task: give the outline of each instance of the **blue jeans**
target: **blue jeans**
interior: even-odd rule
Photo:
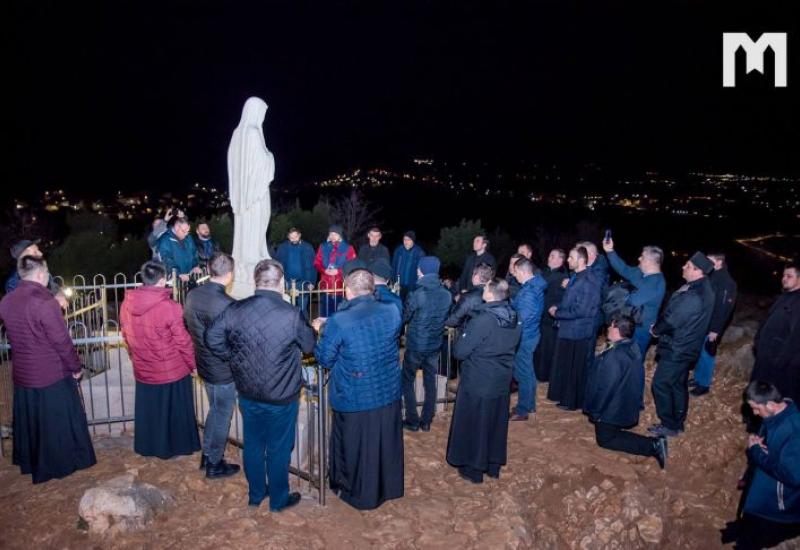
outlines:
[[[699,357],[695,367],[694,375],[694,379],[698,386],[705,388],[710,388],[712,383],[715,366],[715,356],[710,355],[707,351],[704,343]]]
[[[421,420],[424,424],[432,422],[435,413],[436,391],[436,375],[440,353],[439,349],[429,352],[421,352],[406,350],[404,357],[402,379],[403,398],[405,402],[405,420],[410,423],[415,424],[421,423],[417,410],[417,400],[415,392],[416,371],[421,367],[423,371],[424,401]]]
[[[651,339],[651,335],[649,331],[649,327],[640,326],[635,329],[633,340],[638,346],[641,352],[642,358],[642,362],[644,363],[646,353],[650,343]]]
[[[210,463],[216,464],[223,458],[229,432],[236,395],[235,383],[231,382],[227,384],[216,384],[204,383],[209,402],[209,407],[205,421],[202,448]]]
[[[532,339],[523,339],[520,343],[514,359],[514,369],[513,376],[518,384],[518,401],[515,411],[517,415],[525,415],[529,413],[535,413],[536,409],[535,395],[536,395],[537,380],[534,374],[533,361],[533,354],[539,342],[539,336]]]
[[[289,490],[288,478],[291,455],[294,444],[297,418],[299,407],[299,399],[285,405],[275,405],[249,399],[239,396],[239,405],[243,420],[244,446],[243,456],[244,468],[249,486],[249,504],[259,505],[267,496],[267,478],[269,482],[270,509],[276,512],[287,505]]]

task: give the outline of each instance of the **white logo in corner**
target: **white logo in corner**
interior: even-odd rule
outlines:
[[[774,87],[787,87],[787,33],[764,33],[754,42],[747,33],[723,33],[723,87],[735,87],[736,59],[736,53],[740,47],[745,50],[746,56],[746,74],[754,70],[764,74],[764,59],[766,48],[771,48],[774,53],[775,68]]]

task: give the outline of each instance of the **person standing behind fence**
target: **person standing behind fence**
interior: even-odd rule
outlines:
[[[416,242],[417,237],[415,231],[409,230],[404,233],[403,238],[403,244],[397,247],[394,252],[392,260],[392,265],[394,272],[394,280],[399,281],[401,298],[404,302],[409,292],[415,288],[417,281],[417,271],[419,260],[425,255],[425,251]]]
[[[514,366],[515,351],[520,340],[522,328],[515,311],[508,303],[508,285],[506,281],[496,279],[486,284],[483,293],[484,304],[478,307],[463,329],[457,336],[454,348],[454,356],[461,361],[461,382],[458,388],[447,448],[447,460],[450,465],[457,467],[461,476],[474,483],[482,482],[484,473],[495,478],[499,477],[501,466],[506,464],[509,408],[510,404],[510,384]]]
[[[192,274],[200,274],[198,253],[193,238],[189,237],[190,225],[186,218],[176,216],[171,218],[168,224],[169,229],[158,239],[157,244],[160,261],[164,264],[168,279],[171,278],[174,270],[183,282],[188,282]]]
[[[330,487],[343,501],[360,510],[375,509],[387,500],[403,497],[404,488],[404,455],[401,410],[401,386],[399,362],[399,338],[402,318],[394,305],[377,301],[374,295],[374,278],[368,271],[360,269],[351,273],[345,281],[346,303],[323,324],[323,319],[316,319],[313,326],[322,333],[315,351],[316,360],[331,373],[329,386],[330,404],[333,410],[330,441],[329,466]]]
[[[318,247],[314,262],[314,266],[319,273],[321,278],[319,287],[325,294],[321,296],[320,313],[322,317],[327,317],[333,314],[342,300],[343,278],[343,268],[345,263],[356,258],[355,249],[344,240],[342,227],[337,224],[332,224],[329,229],[328,239]]]
[[[215,253],[220,251],[220,247],[216,240],[211,235],[211,230],[209,224],[205,222],[200,222],[196,228],[195,245],[198,254],[199,266],[206,269],[211,258]]]
[[[317,281],[317,272],[314,266],[315,252],[312,245],[302,239],[302,235],[299,229],[292,227],[288,231],[286,240],[278,246],[275,258],[282,264],[287,290],[291,291],[293,283],[296,291],[308,291],[312,290]],[[301,294],[297,302],[298,307],[303,311],[308,312],[310,302],[308,294]]]
[[[403,362],[403,396],[405,403],[405,420],[402,426],[411,431],[429,431],[435,413],[437,368],[444,333],[445,321],[448,316],[453,296],[442,284],[438,275],[440,260],[434,256],[425,256],[419,260],[417,288],[410,294],[405,302],[403,320],[407,324],[405,356]],[[424,401],[421,419],[417,411],[417,400],[415,391],[416,371],[421,368],[423,372],[424,392]]]
[[[187,294],[184,310],[185,322],[194,343],[197,371],[203,381],[209,404],[203,435],[203,450],[200,467],[206,469],[206,478],[221,478],[236,474],[240,469],[239,465],[225,463],[224,456],[236,395],[236,390],[232,373],[228,362],[215,355],[205,344],[204,338],[206,330],[219,315],[235,300],[226,293],[226,289],[232,282],[234,270],[234,259],[228,254],[218,252],[211,256],[208,265],[210,277],[208,282],[195,288]]]
[[[377,226],[369,229],[367,234],[368,242],[360,246],[358,250],[358,257],[365,262],[370,270],[378,260],[384,260],[390,264],[391,260],[388,248],[380,242],[382,237],[382,232]]]
[[[296,492],[289,493],[288,470],[295,438],[301,387],[301,355],[312,351],[315,343],[314,334],[303,313],[282,298],[286,282],[281,264],[274,260],[262,260],[255,266],[254,277],[256,290],[253,296],[229,305],[206,331],[205,342],[210,350],[229,363],[239,395],[239,407],[242,414],[244,438],[244,466],[249,488],[249,506],[258,507],[268,496],[271,511],[278,512],[300,503],[300,494]]]
[[[18,465],[22,474],[32,474],[33,484],[67,476],[76,470],[92,467],[96,460],[77,383],[82,371],[80,360],[71,340],[58,303],[47,287],[50,277],[45,260],[40,257],[22,256],[18,263],[18,272],[21,279],[16,290],[4,297],[0,303],[0,316],[12,348],[12,371],[14,387],[13,404],[13,464]]]
[[[580,246],[571,250],[568,257],[568,264],[574,274],[567,286],[566,291],[560,304],[550,308],[550,314],[559,324],[555,351],[547,397],[558,404],[559,408],[573,411],[583,407],[585,394],[586,371],[590,358],[594,357],[596,334],[595,324],[600,307],[601,295],[601,282],[587,266],[588,254],[584,247]]]
[[[120,312],[121,331],[128,348],[136,382],[134,451],[141,455],[168,459],[177,455],[190,455],[201,449],[194,409],[191,374],[195,369],[194,345],[184,323],[182,306],[171,299],[171,289],[166,287],[167,274],[164,265],[158,262],[148,261],[141,268],[143,286],[126,292]]]

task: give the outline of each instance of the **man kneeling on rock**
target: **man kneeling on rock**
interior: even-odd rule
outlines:
[[[620,314],[616,314],[607,330],[609,345],[595,360],[591,368],[587,385],[586,403],[584,409],[595,426],[596,440],[601,447],[637,455],[655,457],[663,470],[667,456],[667,442],[665,437],[649,437],[633,433],[625,429],[638,425],[643,383],[643,371],[641,367],[641,353],[637,344],[632,339],[636,325],[631,317]]]
[[[773,384],[757,380],[750,383],[745,392],[745,399],[755,414],[763,419],[760,433],[749,435],[747,454],[749,463],[748,485],[743,496],[743,516],[722,530],[722,543],[736,542],[736,548],[747,549],[771,548],[783,542],[800,536],[800,413],[795,403],[789,399],[785,399]]]

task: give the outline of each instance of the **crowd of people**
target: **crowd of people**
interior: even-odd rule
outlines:
[[[736,305],[737,289],[722,253],[694,253],[682,267],[683,284],[665,300],[664,253],[658,246],[643,246],[637,265],[628,265],[617,253],[610,233],[600,243],[580,242],[569,250],[549,250],[544,268],[536,267],[532,246],[523,243],[510,260],[505,278],[499,278],[486,235],[476,235],[460,276],[452,282],[440,278],[440,261],[417,245],[415,231],[405,231],[401,244],[390,254],[377,227],[371,228],[358,251],[345,240],[341,225],[330,226],[327,239],[315,249],[292,227],[272,260],[262,260],[254,270],[255,295],[236,301],[225,292],[234,275],[234,259],[215,244],[205,223],[198,226],[195,239],[182,212],[153,224],[153,258],[142,266],[142,287],[127,291],[120,313],[121,330],[132,360],[136,384],[134,451],[163,459],[202,451],[201,467],[210,480],[234,475],[241,469],[223,458],[236,399],[244,424],[243,468],[249,484],[249,505],[258,506],[267,498],[273,512],[297,505],[301,495],[289,491],[288,474],[302,385],[301,356],[310,353],[327,370],[332,417],[328,482],[340,499],[365,511],[404,494],[403,432],[429,432],[437,408],[436,377],[448,352],[456,359],[458,378],[447,385],[456,395],[445,458],[466,481],[482,483],[485,475],[497,478],[507,460],[508,422],[530,422],[536,417],[536,383],[548,383],[546,398],[566,413],[581,410],[593,425],[598,446],[653,459],[666,468],[670,440],[685,431],[691,396],[699,398],[711,391],[716,353]],[[14,462],[37,483],[93,465],[95,459],[76,385],[82,370],[58,308],[59,291],[35,242],[23,241],[11,250],[18,263],[0,310],[13,349],[14,399]],[[800,516],[800,415],[794,402],[800,395],[800,283],[797,264],[783,269],[782,291],[754,339],[755,365],[745,399],[756,418],[747,449],[751,471],[737,538],[757,545],[759,532],[792,534]],[[644,406],[645,358],[654,341],[656,366],[651,389],[659,422],[644,435],[632,431]],[[211,279],[188,293],[184,307],[172,300],[166,283],[173,272],[186,282],[203,267]],[[204,383],[210,404],[201,443],[193,406],[191,375],[195,370]],[[320,316],[309,319],[312,290],[318,289]],[[422,371],[424,398],[419,404],[415,388],[418,371]],[[452,351],[444,344],[447,327],[456,331]],[[286,297],[291,287],[296,299],[293,305]],[[510,395],[519,393],[513,409]]]

